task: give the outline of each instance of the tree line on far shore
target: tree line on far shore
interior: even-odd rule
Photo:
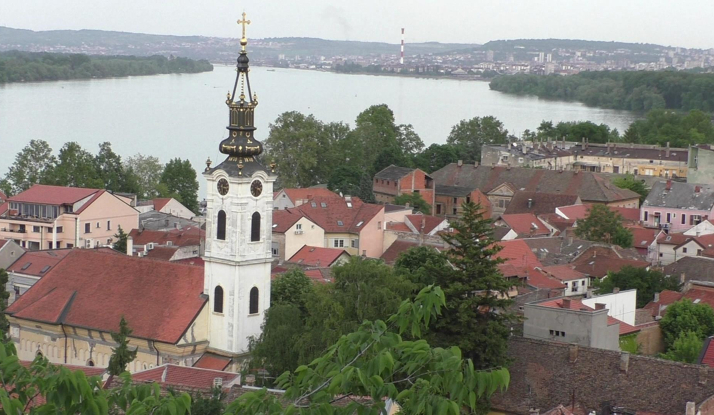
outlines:
[[[102,56],[79,54],[68,54],[41,52],[30,52],[11,51],[0,53],[0,83],[29,82],[118,77],[178,73],[195,73],[212,71],[214,66],[205,60],[196,60],[180,57],[168,57],[157,55],[147,57],[125,56]]]
[[[157,157],[137,154],[124,160],[112,150],[111,143],[107,142],[101,143],[96,155],[84,149],[76,142],[65,143],[56,156],[48,143],[42,140],[31,140],[29,144],[18,153],[4,178],[0,179],[0,190],[10,196],[24,191],[37,184],[104,189],[115,192],[136,194],[139,199],[152,199],[158,197],[172,197],[178,200],[193,212],[198,212],[198,187],[197,175],[189,161],[178,158],[172,159],[163,166]]]

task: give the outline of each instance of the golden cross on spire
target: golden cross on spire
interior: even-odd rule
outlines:
[[[245,51],[245,46],[247,45],[246,30],[246,25],[250,25],[251,21],[246,19],[246,14],[244,11],[242,14],[242,19],[238,20],[237,23],[242,26],[242,37],[240,41],[242,49],[242,51]]]

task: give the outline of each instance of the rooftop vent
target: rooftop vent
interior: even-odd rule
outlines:
[[[21,270],[25,270],[31,266],[31,262],[29,262],[25,264],[21,269]]]
[[[337,222],[338,227],[339,226],[344,226],[344,225],[343,221],[339,220]]]
[[[41,274],[45,273],[49,270],[51,266],[50,265],[46,265],[45,268],[44,266],[40,272]]]
[[[223,384],[223,378],[219,377],[217,377],[213,379],[213,387],[216,388],[221,388]]]
[[[325,202],[321,202],[320,204],[322,208],[327,208],[327,204]]]

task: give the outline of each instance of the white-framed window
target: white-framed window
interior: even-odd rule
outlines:
[[[343,248],[345,245],[345,240],[343,239],[333,239],[333,247],[336,248]]]
[[[351,242],[351,247],[354,248],[358,249],[359,247],[359,239],[352,239]]]
[[[302,224],[298,223],[297,225],[296,223],[296,230],[302,230]]]

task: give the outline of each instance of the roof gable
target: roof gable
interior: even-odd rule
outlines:
[[[390,165],[374,175],[376,179],[392,180],[396,181],[408,175],[416,170],[411,168],[395,166],[396,165]]]
[[[384,210],[384,206],[380,205],[370,204],[362,202],[359,198],[354,197],[349,200],[342,198],[314,198],[309,201],[295,208],[302,214],[329,233],[358,233],[378,214]]]
[[[302,265],[313,266],[318,266],[328,267],[332,265],[343,255],[350,256],[344,249],[315,247],[305,245],[288,260],[288,262],[298,263]]]
[[[509,228],[516,232],[520,236],[537,236],[550,235],[550,231],[543,222],[531,213],[524,213],[522,214],[505,214],[501,216],[501,220],[507,224]]]

